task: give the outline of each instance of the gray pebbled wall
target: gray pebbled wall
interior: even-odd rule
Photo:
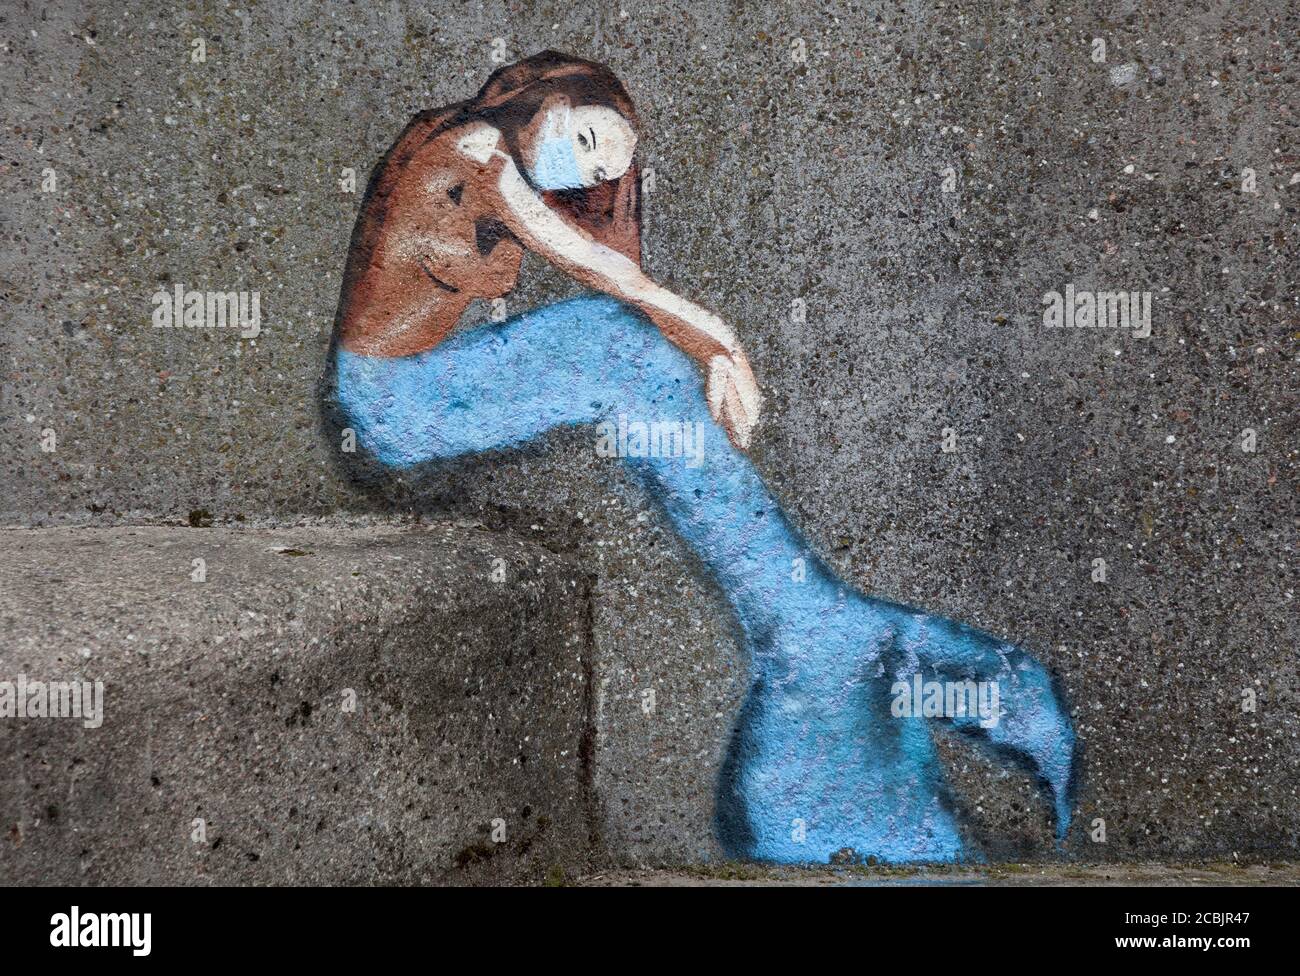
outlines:
[[[350,483],[320,429],[314,398],[359,195],[340,192],[341,170],[355,168],[359,185],[413,112],[470,95],[489,73],[496,37],[511,59],[549,46],[608,63],[626,82],[647,125],[640,160],[657,172],[645,209],[647,268],[660,280],[726,315],[745,341],[768,400],[753,456],[794,520],[851,583],[1020,641],[1056,673],[1073,705],[1080,740],[1078,810],[1066,852],[1085,859],[1286,854],[1300,834],[1300,695],[1293,607],[1300,172],[1296,6],[1290,3],[956,3],[353,4],[19,3],[0,13],[5,101],[0,163],[7,177],[0,260],[0,511],[11,524],[108,524],[137,520],[264,522],[359,512],[475,519],[573,556],[596,580],[597,776],[609,849],[627,859],[670,860],[715,856],[710,824],[714,776],[745,673],[720,604],[642,497],[576,432],[535,450],[418,482]],[[955,744],[944,750],[975,839],[993,856],[1050,856],[1050,812],[1029,783]],[[150,294],[173,285],[262,292],[262,335],[152,329]],[[1041,297],[1067,286],[1153,292],[1152,336],[1044,328]],[[573,292],[558,275],[528,264],[512,312]],[[207,62],[190,61],[192,39],[206,39]],[[1088,839],[1095,818],[1107,822],[1106,844]],[[1107,582],[1092,582],[1093,559],[1107,560]],[[654,688],[656,713],[641,712],[641,692]],[[43,169],[57,174],[57,190],[42,193]]]

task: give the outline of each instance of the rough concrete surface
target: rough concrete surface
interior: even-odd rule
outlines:
[[[104,529],[0,530],[0,619],[7,637],[0,658],[4,680],[103,681],[102,725],[89,728],[78,718],[6,718],[0,764],[0,884],[271,884],[537,882],[584,869],[599,842],[590,764],[588,582],[570,561],[499,535],[469,529],[332,525],[264,530],[162,527]],[[194,558],[204,560],[205,581],[192,580]],[[508,583],[490,578],[499,558]]]
[[[1049,811],[1026,778],[1002,772],[956,743],[944,750],[976,842],[993,858],[1284,857],[1300,844],[1300,683],[1294,591],[1297,281],[1299,8],[1288,2],[716,2],[579,6],[548,3],[112,3],[9,3],[1,14],[5,189],[1,267],[0,511],[12,525],[105,525],[207,512],[221,524],[362,513],[472,519],[566,555],[594,582],[596,777],[608,850],[632,863],[716,858],[710,818],[718,763],[745,679],[724,609],[652,509],[581,432],[414,482],[353,478],[318,425],[316,393],[359,195],[340,191],[343,168],[355,168],[359,184],[413,113],[471,95],[496,64],[549,46],[608,63],[629,87],[646,127],[639,158],[657,173],[645,203],[646,266],[655,278],[725,315],[749,351],[767,400],[753,456],[794,521],[853,585],[1017,640],[1059,677],[1079,732],[1077,813],[1062,852],[1053,845]],[[262,334],[152,329],[150,295],[171,286],[262,291]],[[1041,297],[1067,286],[1153,292],[1152,336],[1043,327]],[[572,284],[528,262],[511,312],[573,293]],[[250,822],[237,852],[265,853]],[[190,61],[193,39],[206,38],[207,62]],[[41,192],[45,168],[58,173],[57,191]],[[283,668],[282,681],[323,680]]]

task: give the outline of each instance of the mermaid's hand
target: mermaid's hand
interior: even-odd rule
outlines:
[[[733,444],[741,450],[747,450],[761,410],[761,395],[746,356],[737,346],[730,354],[714,356],[710,361],[706,390],[709,407],[714,420],[723,426]]]

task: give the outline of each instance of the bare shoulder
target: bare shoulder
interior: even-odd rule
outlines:
[[[438,131],[431,132],[412,142],[405,156],[404,162],[426,167],[430,165],[453,166],[464,169],[468,163],[470,168],[485,166],[498,154],[504,154],[504,146],[501,134],[496,128],[484,122],[472,120],[459,125],[448,126]]]
[[[393,181],[402,183],[405,192],[427,192],[436,196],[450,187],[465,181],[486,186],[490,181],[486,176],[494,158],[503,153],[501,133],[493,127],[481,122],[472,121],[429,134],[409,149]]]
[[[485,165],[497,154],[503,151],[501,133],[494,127],[484,122],[472,122],[449,132],[448,136],[452,137],[455,150],[458,154],[471,161],[480,165]]]
[[[473,119],[457,122],[458,106],[452,107],[421,113],[412,119],[397,138],[376,168],[376,175],[379,182],[396,180],[412,169],[426,169],[432,166],[462,165],[472,159],[472,155],[459,147],[463,139],[481,155],[490,153],[500,140],[500,134],[491,126]]]

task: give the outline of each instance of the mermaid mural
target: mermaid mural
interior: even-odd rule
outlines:
[[[707,448],[688,458],[672,452],[625,451],[623,461],[726,594],[748,656],[749,686],[725,757],[716,800],[717,835],[729,857],[791,863],[874,857],[885,862],[954,860],[973,856],[965,851],[929,726],[933,720],[970,734],[1030,768],[1053,797],[1059,837],[1070,823],[1073,732],[1048,673],[1024,651],[964,625],[859,593],[813,557],[746,454],[761,411],[761,395],[736,334],[720,317],[656,284],[640,268],[640,188],[635,156],[638,122],[628,93],[605,66],[546,51],[495,72],[472,100],[417,115],[375,170],[353,236],[336,324],[330,398],[363,450],[385,467],[398,469],[522,447],[559,427],[611,423],[619,416],[698,427]],[[451,334],[471,300],[498,298],[514,288],[525,249],[553,264],[594,293],[524,313],[503,322]],[[934,705],[932,690],[994,687],[994,713]],[[909,708],[911,689],[927,699]]]

